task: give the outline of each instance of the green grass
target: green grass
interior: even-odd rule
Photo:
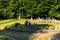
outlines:
[[[49,37],[47,36],[43,37],[39,37],[41,38],[36,37],[32,37],[32,39],[30,40],[49,40]]]
[[[56,24],[52,21],[54,20],[47,20],[49,21],[45,20],[42,22],[40,22],[36,23],[40,25],[41,24],[46,24],[51,25],[55,27],[56,26],[59,26],[60,24],[60,23]],[[16,21],[19,22],[21,24],[23,24],[17,27],[19,28],[15,28],[12,26],[13,29],[20,30],[20,28],[25,29],[26,29],[24,25],[23,27],[24,22],[25,24],[26,19],[21,19]],[[33,25],[34,22],[32,19],[31,21],[29,20]],[[60,30],[60,28],[57,29],[55,28],[52,30]],[[37,27],[37,25],[35,25],[33,26]],[[60,22],[60,21],[59,20],[59,22]]]
[[[0,29],[3,27],[12,25],[13,24],[17,22],[21,23],[19,24],[24,24],[26,20],[27,19],[23,19],[17,20],[19,19],[15,20],[17,19],[9,19],[5,20],[1,20],[0,23]],[[51,25],[55,27],[56,26],[60,26],[60,20],[58,24],[56,24],[52,21],[54,20],[45,20],[41,22],[42,21],[38,22],[38,21],[37,19],[37,24],[47,24]],[[34,20],[30,20],[32,21],[28,20],[33,24],[35,21]],[[59,29],[60,31],[60,28]]]
[[[15,20],[17,19],[10,19],[6,20],[0,20],[0,35],[5,35],[5,36],[10,33],[10,32],[9,32],[6,30],[2,30],[5,26],[9,26],[7,27],[10,28],[18,30],[22,27],[23,30],[25,30],[25,27],[23,25],[24,24],[26,20],[27,19],[23,19],[17,20],[19,19]],[[13,36],[17,37],[17,39],[21,40],[25,40],[23,39],[28,40],[29,39],[29,40],[48,40],[49,36],[45,36],[40,38],[36,37],[33,37],[30,39],[29,38],[30,36],[30,34],[26,33],[16,33],[12,32],[11,31],[12,36],[8,35],[7,37],[12,37],[13,39]],[[40,22],[42,21],[36,23],[39,24],[46,24],[53,25],[55,28],[55,26],[59,26],[60,24],[60,20],[58,24],[54,23],[53,20],[47,20],[49,21],[45,20],[44,21]],[[21,24],[23,24],[19,26],[16,28],[15,28],[11,25],[13,25],[17,22],[19,22]],[[32,19],[31,21],[29,20],[33,25],[34,21]],[[59,28],[55,30],[60,30],[60,28]],[[34,25],[35,27],[37,26],[35,25]],[[30,28],[29,30],[31,30]],[[27,34],[28,34],[28,35],[27,36]],[[19,36],[16,36],[17,35]]]
[[[0,37],[0,40],[12,40],[14,39],[4,37]]]

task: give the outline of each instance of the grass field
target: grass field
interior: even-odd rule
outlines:
[[[14,19],[9,19],[7,20],[0,20],[0,36],[5,36],[3,37],[7,36],[6,37],[18,40],[48,40],[50,38],[55,38],[56,35],[56,37],[60,37],[60,34],[59,32],[53,31],[56,30],[60,30],[60,28],[56,28],[56,26],[60,27],[60,21],[58,20],[57,22],[59,23],[54,23],[57,21],[51,20],[39,20],[41,21],[37,20],[31,20],[27,19],[32,23],[30,24],[37,24],[41,26],[41,25],[42,24],[46,24],[51,25],[54,27],[54,30],[52,30],[49,29],[46,33],[39,33],[41,32],[33,33],[27,33],[17,32],[13,32],[6,30],[4,30],[4,27],[8,26],[6,27],[18,30],[20,29],[18,28],[23,27],[24,30],[26,28],[24,28],[23,24],[25,23],[26,19],[22,19],[18,20]],[[15,28],[11,25],[14,25],[16,22],[17,24],[17,22],[21,24],[20,27],[17,28]],[[38,27],[36,25],[33,26]],[[2,40],[6,40],[4,39],[2,39]],[[45,26],[43,25],[42,26]],[[37,31],[37,30],[36,29],[36,31]],[[59,35],[59,36],[58,36],[58,35]],[[0,39],[0,40],[1,40],[1,39]]]

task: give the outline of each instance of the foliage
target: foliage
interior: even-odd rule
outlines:
[[[60,19],[60,4],[57,5],[49,11],[50,17],[54,17]]]
[[[33,18],[36,18],[36,17],[44,17],[45,18],[45,17],[53,17],[54,16],[55,18],[59,18],[60,19],[59,17],[60,17],[60,14],[59,14],[60,12],[58,12],[59,7],[57,8],[57,5],[59,5],[59,1],[58,0],[38,0],[38,1],[37,0],[0,0],[0,19],[8,19],[8,18],[18,18],[18,17],[23,17],[26,18],[27,16],[28,18],[32,16]],[[55,11],[53,14],[52,12]],[[57,9],[54,9],[54,8],[57,8]],[[52,15],[54,15],[52,16]],[[58,2],[57,2],[58,1]],[[53,11],[52,10],[53,10]],[[56,11],[57,10],[57,11]],[[51,13],[51,14],[50,13]],[[55,13],[55,14],[54,14]],[[57,15],[57,16],[56,16]]]

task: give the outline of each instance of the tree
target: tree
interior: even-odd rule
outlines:
[[[56,2],[59,0],[37,0],[39,1],[35,0],[0,0],[0,14],[2,18],[4,19],[5,18],[19,18],[20,20],[21,17],[28,18],[33,18],[31,17],[35,18],[40,17],[46,18],[44,17],[54,17],[51,15],[53,14],[55,18],[56,17],[60,17],[59,16],[58,14],[60,13],[56,11],[55,14],[55,15],[52,13],[53,11],[50,10],[57,10],[60,8],[54,9],[58,4],[59,6],[59,2]],[[55,16],[56,14],[58,16]],[[51,11],[51,13],[49,12]],[[2,14],[3,15],[1,15],[1,14]],[[2,16],[3,16],[4,17],[2,17]]]
[[[49,13],[50,17],[54,17],[60,19],[60,4],[57,5],[49,11]]]

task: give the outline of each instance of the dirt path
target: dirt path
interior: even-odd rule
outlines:
[[[10,38],[14,38],[12,39],[17,38],[19,40],[18,38],[22,38],[22,40],[25,38],[25,39],[29,40],[40,40],[40,38],[49,37],[47,38],[52,38],[53,36],[54,35],[59,33],[60,31],[58,30],[48,30],[47,33],[38,33],[40,32],[31,34],[27,33],[15,32],[4,32],[6,33],[3,32],[1,36],[1,32],[0,35],[1,37],[2,35],[5,36]],[[44,40],[43,38],[42,40]],[[29,37],[29,38],[28,39],[28,37]],[[33,39],[33,38],[34,38],[35,39]],[[47,40],[47,39],[46,38],[46,40]]]
[[[30,36],[32,37],[30,38],[37,37],[38,40],[41,38],[48,36],[46,37],[50,38],[54,37],[52,36],[59,33],[60,31],[58,30],[51,30],[46,33],[36,33]]]

